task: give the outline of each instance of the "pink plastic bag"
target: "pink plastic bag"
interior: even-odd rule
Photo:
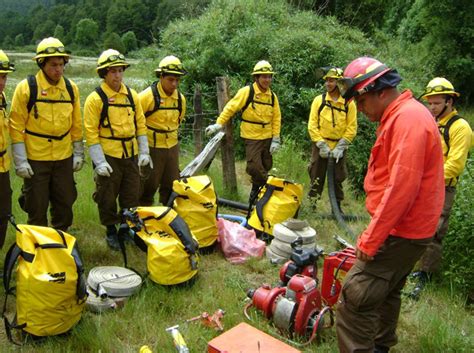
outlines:
[[[230,262],[236,264],[245,262],[250,257],[261,257],[265,249],[265,242],[258,239],[256,237],[255,231],[247,229],[239,224],[234,222],[219,218],[217,222],[218,228],[218,240],[221,249],[226,259]]]

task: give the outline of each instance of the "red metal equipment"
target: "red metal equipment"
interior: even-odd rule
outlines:
[[[321,286],[321,295],[325,303],[332,307],[337,302],[342,286],[342,282],[346,274],[354,264],[356,259],[355,249],[351,247],[344,248],[344,250],[330,253],[329,255],[325,257],[323,267],[323,272]]]

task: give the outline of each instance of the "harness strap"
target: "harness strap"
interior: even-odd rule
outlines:
[[[271,91],[271,103],[266,103],[258,101],[254,101],[255,90],[254,89],[253,84],[249,84],[249,94],[245,104],[244,105],[241,110],[242,115],[243,113],[251,103],[254,110],[255,108],[254,104],[268,105],[274,107],[275,98],[275,94]]]
[[[458,115],[456,115],[451,118],[448,121],[445,126],[440,126],[438,127],[439,131],[442,135],[444,140],[447,147],[447,152],[446,150],[445,156],[447,156],[449,152],[450,148],[450,144],[449,143],[450,139],[449,132],[450,128],[454,122],[462,118]]]
[[[270,124],[270,122],[259,122],[247,120],[242,118],[242,121],[248,123],[257,125],[261,125],[263,129],[266,125],[268,125]]]
[[[47,139],[51,142],[51,140],[55,140],[59,141],[63,139],[70,133],[70,130],[69,130],[65,133],[59,136],[50,135],[46,134],[43,134],[31,131],[27,129],[25,129],[25,133],[34,136]]]
[[[36,106],[36,102],[51,103],[49,104],[60,103],[67,103],[74,104],[75,96],[73,88],[71,82],[68,78],[64,77],[66,89],[70,97],[70,100],[61,100],[41,99],[43,98],[38,99],[38,87],[35,75],[27,75],[27,81],[29,88],[30,92],[29,99],[27,103],[27,110],[29,114],[33,106],[35,109],[35,118],[38,118],[38,111]]]
[[[177,107],[161,107],[161,97],[160,95],[157,87],[158,81],[156,81],[152,83],[150,87],[153,94],[154,100],[154,107],[152,110],[145,112],[145,116],[146,118],[153,114],[154,113],[159,110],[178,110],[179,114],[178,119],[178,123],[182,122],[181,121],[182,107],[182,99],[181,94],[178,90],[177,92],[178,96],[178,103]]]
[[[0,158],[4,156],[6,154],[7,150],[6,149],[1,151],[0,152]]]
[[[336,107],[329,103],[329,105],[326,100],[326,96],[327,92],[322,93],[322,100],[321,104],[318,109],[317,116],[317,125],[319,130],[320,128],[320,114],[324,108],[325,107],[327,106],[331,108],[332,119],[333,127],[335,127],[335,122],[333,109],[338,111],[343,112],[347,115],[348,111],[348,105],[345,99],[344,102],[344,109]]]

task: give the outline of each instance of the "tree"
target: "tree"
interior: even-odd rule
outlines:
[[[104,39],[104,41],[103,45],[104,49],[114,49],[119,51],[120,53],[124,53],[126,48],[125,47],[120,36],[116,33],[112,32],[113,33],[107,33]]]
[[[123,43],[125,47],[125,53],[132,51],[137,49],[138,45],[136,36],[134,32],[132,31],[128,31],[121,38]]]
[[[24,37],[22,33],[21,33],[17,35],[16,34],[14,42],[15,46],[16,47],[20,47],[26,44],[25,43]]]
[[[3,47],[6,48],[12,48],[14,46],[14,42],[10,36],[8,35],[4,37],[3,42]]]
[[[75,42],[80,45],[86,47],[91,45],[95,43],[98,36],[98,27],[97,23],[93,20],[88,18],[84,18],[79,21],[76,26]]]
[[[44,38],[48,37],[53,36],[55,29],[56,25],[53,21],[49,20],[46,20],[46,21],[37,26],[35,30],[33,35],[33,39],[37,41],[41,40]]]
[[[65,36],[65,32],[63,26],[62,26],[58,24],[55,29],[54,32],[54,37],[60,39],[58,40],[64,41]]]

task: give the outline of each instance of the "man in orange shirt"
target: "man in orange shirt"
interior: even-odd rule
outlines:
[[[371,216],[371,222],[358,238],[356,249],[357,261],[346,276],[337,310],[336,326],[340,352],[386,352],[397,343],[396,329],[401,305],[400,294],[409,273],[430,242],[437,225],[444,199],[444,184],[442,151],[437,126],[430,113],[423,105],[414,99],[410,91],[398,92],[396,87],[402,79],[398,73],[375,59],[367,57],[361,57],[351,62],[344,71],[344,77],[338,83],[342,96],[347,99],[355,98],[358,109],[374,122],[378,122],[377,139],[372,149],[364,184],[366,195],[366,207]]]

